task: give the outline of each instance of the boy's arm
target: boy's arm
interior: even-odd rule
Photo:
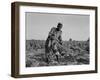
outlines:
[[[59,37],[58,38],[61,45],[62,43],[62,32],[61,32]]]
[[[49,36],[51,36],[54,32],[54,28],[55,27],[51,28],[50,33],[49,31]]]
[[[54,32],[56,28],[54,26],[50,31],[48,36],[53,39],[55,39],[55,35]]]

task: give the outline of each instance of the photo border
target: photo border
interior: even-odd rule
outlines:
[[[97,29],[98,31],[97,24],[97,7],[95,6],[86,6],[74,5],[70,5],[54,4],[39,3],[23,2],[13,2],[11,5],[11,76],[16,78],[31,77],[37,77],[46,76],[50,76],[65,75],[80,74],[93,73],[97,73],[98,69],[97,71],[97,38],[98,40],[97,35]],[[20,62],[19,57],[20,57],[19,54],[19,49],[20,51],[19,47],[20,43],[19,45],[20,41],[19,37],[20,33],[19,26],[20,22],[19,19],[20,13],[19,15],[20,11],[19,13],[20,9],[19,11],[20,6],[34,6],[45,7],[49,7],[62,8],[66,8],[79,9],[83,9],[94,10],[95,12],[95,70],[86,71],[82,71],[66,72],[59,72],[51,73],[35,74],[25,74],[21,75],[19,74],[20,70],[20,69],[19,65],[20,67],[19,60]]]

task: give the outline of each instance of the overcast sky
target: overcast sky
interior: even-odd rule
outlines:
[[[72,38],[74,40],[87,40],[89,37],[89,16],[87,15],[82,15],[66,14],[67,15],[61,14],[55,14],[39,13],[31,13],[27,12],[26,14],[25,12],[25,17],[26,19],[25,18],[26,22],[25,20],[26,29],[25,27],[26,32],[25,30],[26,34],[25,35],[27,40],[33,39],[42,40],[46,40],[46,39],[48,35],[48,33],[52,27],[56,27],[59,21],[60,22],[63,24],[62,33],[62,39],[65,40],[69,40],[69,38]]]

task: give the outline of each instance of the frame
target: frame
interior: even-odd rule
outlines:
[[[68,75],[77,74],[96,73],[97,73],[97,28],[97,7],[95,6],[87,6],[73,5],[53,4],[36,3],[22,2],[13,2],[11,5],[11,11],[12,9],[11,18],[11,25],[12,23],[11,32],[11,57],[11,76],[16,78],[31,77],[51,76]],[[63,62],[60,61],[64,59],[63,58],[59,58],[60,62],[59,64],[57,63],[53,64],[53,66],[49,65],[48,67],[45,62],[38,62],[36,63],[33,58],[34,57],[35,57],[39,60],[40,55],[38,57],[31,55],[34,53],[34,55],[36,51],[37,55],[39,53],[38,51],[42,52],[42,48],[40,49],[37,48],[37,53],[36,50],[35,51],[36,47],[33,49],[33,47],[36,43],[36,45],[44,42],[43,39],[45,40],[44,36],[48,37],[47,36],[48,33],[46,33],[50,28],[51,27],[56,24],[58,22],[60,22],[64,24],[63,26],[69,25],[71,27],[64,27],[63,31],[65,35],[65,37],[63,34],[63,39],[65,39],[66,40],[62,42],[67,46],[70,45],[72,41],[72,46],[75,42],[75,47],[70,47],[70,50],[68,50],[69,48],[68,46],[67,49],[66,55],[67,53],[69,54],[66,59],[66,61],[69,57],[69,62],[67,61],[62,66]],[[66,33],[67,32],[69,31],[69,37],[65,38],[66,36],[65,32]],[[33,46],[32,47],[27,48],[27,47],[29,44]],[[76,63],[74,61],[70,62],[71,58],[73,59],[71,60],[75,59]],[[31,60],[29,57],[29,56],[32,57],[32,62],[27,60]],[[77,46],[79,45],[78,44],[82,46],[84,46],[82,47]],[[47,25],[50,26],[50,27],[45,27]],[[85,39],[88,38],[88,40],[82,40]],[[70,52],[71,50],[75,52]],[[87,56],[82,56],[83,54]],[[87,27],[82,27],[82,26],[86,26]],[[69,56],[69,55],[71,55],[70,59]],[[35,40],[35,38],[37,39],[39,40]],[[75,56],[74,54],[76,54],[76,58]],[[45,24],[44,22],[46,22],[46,25]],[[76,47],[80,47],[79,48],[76,48]],[[85,33],[85,35],[84,35],[83,33]],[[83,34],[83,38],[82,35],[82,33]],[[43,55],[42,53],[41,57]],[[36,37],[34,36],[37,35]],[[83,49],[83,53],[82,51]]]

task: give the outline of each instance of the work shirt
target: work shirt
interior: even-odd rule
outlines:
[[[51,47],[52,48],[57,50],[57,44],[62,44],[62,40],[61,36],[62,32],[61,30],[59,31],[58,32],[57,28],[53,27],[52,29],[51,27],[50,33],[49,31],[48,37],[46,41],[45,46],[48,53],[48,48],[50,52]]]

